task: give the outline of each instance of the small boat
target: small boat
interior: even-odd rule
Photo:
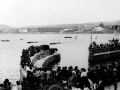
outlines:
[[[11,40],[1,40],[1,42],[9,42]]]
[[[24,39],[19,39],[22,40]]]
[[[31,42],[26,42],[29,43],[39,43],[36,41],[29,41]]]
[[[68,36],[66,37],[63,38],[73,38]]]
[[[54,43],[50,43],[50,45],[60,44],[60,42],[52,42]]]

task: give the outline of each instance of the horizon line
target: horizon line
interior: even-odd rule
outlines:
[[[48,26],[52,26],[63,25],[67,25],[78,24],[82,24],[95,23],[103,23],[104,24],[106,22],[110,23],[108,22],[112,21],[110,22],[119,21],[120,21],[120,20],[109,20],[109,21],[107,20],[105,21],[93,21],[89,22],[77,23],[69,23],[57,24],[52,24],[40,25],[29,25],[23,26],[19,26],[15,27],[17,26],[13,26],[6,24],[0,24],[1,25],[5,25],[9,27],[18,28],[31,27],[35,27]]]

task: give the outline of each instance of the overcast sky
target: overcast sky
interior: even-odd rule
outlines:
[[[79,23],[90,22],[107,21],[116,20],[120,20],[120,0],[0,0],[0,24],[4,24],[17,27],[24,26],[30,26],[43,25],[62,24],[70,24]]]

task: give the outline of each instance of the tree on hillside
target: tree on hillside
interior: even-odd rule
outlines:
[[[99,26],[103,28],[104,28],[104,24],[102,23],[101,22]]]

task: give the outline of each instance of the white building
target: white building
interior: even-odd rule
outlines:
[[[95,27],[91,30],[96,31],[100,31],[104,30],[104,28],[100,27]]]
[[[71,29],[64,29],[64,31],[69,31],[73,29]]]
[[[19,32],[21,33],[25,33],[29,31],[25,28],[26,29],[20,29]]]

